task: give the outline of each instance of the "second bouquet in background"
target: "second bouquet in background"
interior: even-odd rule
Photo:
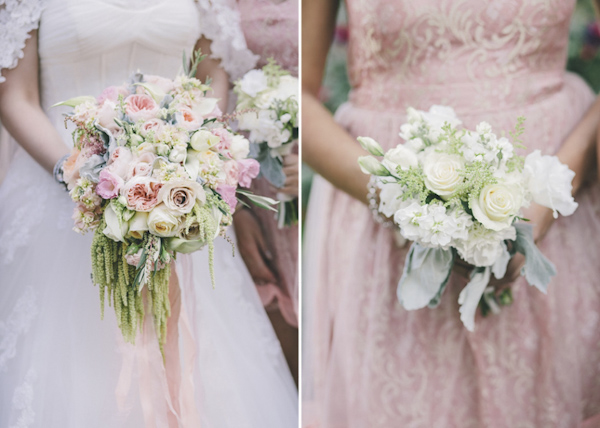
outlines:
[[[239,130],[249,132],[248,137],[252,145],[250,156],[260,162],[260,175],[264,177],[277,188],[283,188],[286,176],[283,171],[283,156],[292,153],[297,146],[298,134],[298,115],[299,81],[272,60],[263,69],[250,71],[235,84],[234,90],[238,98],[236,109],[238,121]],[[277,217],[280,228],[298,223],[298,203],[297,198],[291,198],[279,192],[277,196],[280,202]]]
[[[257,204],[267,206],[268,201],[249,193],[237,190],[238,186],[248,187],[259,172],[259,162],[249,158],[249,141],[243,136],[234,134],[219,118],[221,114],[216,99],[206,96],[211,87],[193,77],[201,57],[198,53],[189,69],[184,58],[185,74],[173,79],[137,73],[127,85],[106,88],[99,97],[78,97],[59,104],[75,108],[66,118],[77,126],[73,134],[74,150],[62,165],[63,179],[73,200],[77,203],[74,215],[75,230],[81,233],[95,230],[92,246],[92,279],[100,288],[101,303],[103,308],[106,295],[116,314],[118,324],[126,340],[133,342],[143,319],[147,300],[152,312],[161,346],[166,340],[167,320],[170,314],[169,291],[170,263],[177,253],[188,253],[208,247],[211,273],[213,283],[213,242],[232,223],[232,214],[238,202],[236,192],[242,193]]]
[[[571,194],[571,184],[574,174],[554,156],[544,156],[537,150],[524,157],[514,153],[515,147],[523,148],[520,138],[524,131],[522,117],[511,135],[513,141],[496,135],[488,123],[481,122],[474,131],[460,128],[461,122],[450,107],[434,106],[427,112],[408,108],[408,123],[402,125],[400,135],[406,142],[386,152],[373,139],[359,137],[360,144],[374,156],[383,156],[382,162],[371,156],[361,157],[359,162],[363,171],[371,175],[381,189],[379,212],[394,221],[403,237],[414,242],[407,256],[404,272],[398,286],[398,299],[407,310],[438,305],[457,256],[474,266],[470,280],[459,296],[461,319],[468,330],[473,331],[475,312],[492,275],[499,279],[504,278],[510,257],[518,251],[526,257],[523,273],[529,283],[544,292],[556,269],[535,246],[531,225],[519,223],[521,211],[533,201],[563,215],[571,215],[577,207]],[[495,301],[491,298],[485,302],[496,311]]]

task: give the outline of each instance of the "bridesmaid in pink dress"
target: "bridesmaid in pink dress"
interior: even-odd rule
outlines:
[[[352,89],[349,101],[332,118],[316,99],[335,22],[338,1],[306,0],[303,6],[303,159],[324,177],[315,181],[307,215],[304,288],[313,298],[304,303],[313,313],[305,327],[310,338],[303,345],[310,351],[303,363],[305,426],[324,428],[485,428],[532,427],[588,428],[600,426],[600,270],[598,240],[600,233],[600,186],[584,182],[586,174],[595,166],[594,142],[600,114],[600,103],[582,79],[565,71],[570,19],[576,0],[422,0],[417,2],[397,0],[347,0],[350,38],[348,68]],[[529,150],[539,149],[545,154],[556,154],[578,174],[573,182],[579,207],[573,216],[553,221],[547,210],[534,206],[530,213],[541,250],[555,263],[558,273],[544,295],[519,278],[511,285],[515,301],[498,315],[477,318],[475,333],[469,333],[459,320],[458,295],[466,280],[454,273],[438,308],[406,312],[397,301],[396,291],[408,246],[399,247],[391,231],[377,224],[365,204],[367,177],[360,173],[355,160],[364,153],[354,140],[358,136],[371,136],[388,149],[400,143],[399,131],[409,105],[426,111],[433,103],[452,106],[467,128],[485,120],[496,129],[512,130],[519,115],[527,117],[524,140]],[[518,265],[512,262],[511,273],[518,273]]]
[[[243,220],[239,217],[252,215],[259,224],[265,241],[264,261],[270,272],[262,275],[256,268],[257,264],[247,256],[244,248],[240,247],[240,251],[256,283],[257,288],[281,343],[292,372],[297,380],[298,357],[298,225],[279,229],[272,212],[254,209],[238,213],[236,222],[254,220],[247,218]],[[263,67],[269,58],[273,58],[285,69],[298,76],[298,0],[238,0],[238,7],[241,19],[241,24],[249,50],[260,56],[256,68]],[[295,187],[297,197],[298,179],[298,156],[294,154],[284,159],[289,177],[285,187]],[[255,193],[275,198],[278,190],[264,179],[254,180],[252,189]],[[251,228],[244,227],[241,233],[252,233]],[[252,242],[249,238],[244,242]]]

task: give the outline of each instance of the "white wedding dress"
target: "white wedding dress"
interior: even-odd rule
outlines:
[[[172,427],[199,428],[185,423],[179,409],[183,404],[163,401],[165,383],[162,368],[148,364],[158,351],[156,341],[147,341],[146,347],[123,345],[112,309],[107,305],[104,320],[100,320],[99,292],[91,283],[90,234],[82,236],[71,231],[73,205],[67,193],[23,150],[18,146],[0,188],[0,428],[53,428]],[[202,428],[291,428],[298,425],[297,393],[279,345],[240,255],[232,256],[230,245],[219,237],[215,255],[216,289],[210,283],[206,251],[178,260],[193,266],[193,291],[181,291],[196,344],[193,354],[182,352],[182,358],[192,355],[194,363],[182,376],[182,383],[192,386],[192,398]],[[98,95],[105,86],[123,84],[133,71],[172,77],[180,71],[184,49],[188,55],[201,33],[202,10],[193,0],[48,0],[41,14],[39,29],[40,87],[42,106],[68,145],[72,146],[70,132],[64,128],[62,115],[68,109],[49,107],[55,103],[78,95]],[[5,0],[6,7],[21,11],[3,23],[0,7],[0,24],[27,32],[36,27],[40,11],[39,0]],[[0,29],[0,66],[6,66],[6,52]]]

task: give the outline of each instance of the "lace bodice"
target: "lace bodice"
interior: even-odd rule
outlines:
[[[267,62],[268,58],[272,57],[284,68],[297,75],[298,71],[298,0],[285,0],[281,2],[274,2],[270,0],[238,0],[238,6],[240,11],[242,27],[249,49],[260,56],[258,67],[264,66]]]
[[[422,1],[348,0],[348,9],[350,33],[349,74],[353,89],[351,100],[359,105],[380,109],[394,107],[402,109],[409,105],[426,109],[434,102],[453,106],[459,115],[468,107],[472,110],[475,98],[480,109],[497,111],[536,101],[560,89],[563,81],[567,50],[569,21],[575,0],[484,0],[477,2],[466,0],[426,0]]]

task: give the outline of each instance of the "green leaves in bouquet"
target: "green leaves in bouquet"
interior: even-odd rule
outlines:
[[[201,53],[200,49],[196,50],[198,51],[193,51],[189,63],[185,51],[183,53],[183,68],[185,75],[191,78],[195,77],[197,73],[197,69],[200,62],[208,56]]]
[[[260,166],[260,170],[259,177],[263,177],[277,188],[280,188],[284,186],[286,177],[283,171],[282,162],[280,158],[271,156],[270,149],[266,143],[259,144],[251,144],[251,152],[249,157],[253,158],[259,162]]]
[[[274,207],[279,203],[279,201],[263,196],[256,195],[250,192],[238,189],[236,192],[241,195],[245,197],[252,203],[257,206],[261,208],[270,210],[275,212],[278,210]],[[248,205],[241,200],[238,201],[246,206]]]
[[[533,236],[533,226],[529,224],[517,223],[514,226],[517,232],[517,237],[513,244],[515,250],[525,256],[525,264],[521,272],[525,277],[529,284],[534,286],[544,293],[546,293],[551,277],[556,275],[556,269],[552,262],[546,258],[536,245]]]

